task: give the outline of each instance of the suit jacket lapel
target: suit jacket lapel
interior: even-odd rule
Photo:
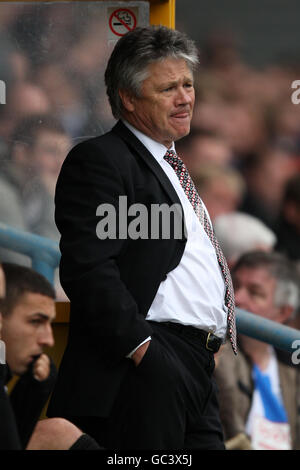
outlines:
[[[160,182],[163,188],[166,192],[170,198],[172,202],[181,205],[181,203],[176,191],[160,165],[147,149],[124,124],[120,121],[113,127],[112,131],[119,135],[144,161],[148,166],[150,170],[154,173]]]

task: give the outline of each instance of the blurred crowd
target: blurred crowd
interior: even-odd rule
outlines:
[[[56,181],[63,161],[71,147],[79,141],[107,131],[114,123],[105,94],[103,76],[108,50],[103,28],[103,7],[99,4],[71,2],[59,4],[29,4],[7,3],[0,5],[0,45],[1,51],[0,78],[6,87],[5,104],[0,104],[0,221],[13,227],[33,233],[58,241],[59,235],[54,222],[54,196]],[[30,266],[31,262],[28,257],[0,247],[0,261],[14,262]],[[58,298],[66,300],[57,280]]]
[[[237,260],[248,251],[254,250],[282,252],[289,260],[300,264],[300,106],[292,103],[292,83],[300,77],[300,63],[278,64],[257,69],[245,63],[239,53],[236,43],[229,37],[215,36],[200,48],[201,65],[195,76],[196,102],[191,133],[176,143],[176,149],[185,162],[208,210],[229,265],[233,269]],[[0,104],[0,222],[33,233],[58,241],[59,235],[54,222],[54,197],[56,181],[63,161],[69,150],[79,141],[106,132],[114,123],[104,89],[103,75],[109,51],[102,7],[98,4],[74,2],[68,3],[30,4],[7,3],[0,5],[0,48],[3,53],[0,65],[0,78],[6,85],[6,104]],[[29,261],[26,257],[0,247],[0,261],[27,265]],[[57,300],[65,299],[57,281]],[[294,315],[292,325],[299,327],[299,316]],[[236,426],[235,434],[244,428]]]
[[[1,4],[0,27],[0,45],[4,54],[0,66],[0,79],[6,83],[6,104],[0,107],[0,221],[17,228],[58,240],[58,234],[54,221],[54,199],[55,184],[62,163],[69,149],[79,141],[107,131],[114,122],[105,94],[103,74],[110,47],[107,38],[107,27],[100,4],[74,2],[59,4]],[[300,253],[299,235],[300,231],[300,106],[292,103],[292,84],[300,75],[300,64],[269,65],[259,69],[250,66],[243,61],[236,44],[229,36],[215,35],[200,47],[201,64],[195,75],[196,101],[191,133],[176,144],[176,148],[186,163],[222,239],[234,234],[236,238],[248,243],[250,234],[256,235],[258,226],[272,238],[272,246],[298,261]],[[22,255],[0,249],[0,260],[27,263]],[[254,243],[254,248],[264,244],[259,240]],[[242,216],[244,222],[236,222]],[[245,216],[248,224],[245,231]]]

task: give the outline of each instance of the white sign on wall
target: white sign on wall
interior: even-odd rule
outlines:
[[[149,25],[149,2],[128,2],[122,1],[124,2],[102,2],[106,5],[107,11],[107,21],[108,43],[113,44],[128,32],[134,30],[138,26],[145,26]]]

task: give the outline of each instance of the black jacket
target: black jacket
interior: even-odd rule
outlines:
[[[0,450],[22,450],[21,442],[17,426],[15,417],[8,395],[6,391],[5,386],[7,379],[8,373],[8,369],[6,364],[0,364]]]
[[[32,371],[33,363],[26,373],[20,377],[9,395],[7,393],[5,389],[5,384],[9,382],[11,374],[7,365],[0,364],[0,450],[20,450],[25,449],[33,431],[53,388],[56,379],[57,371],[53,361],[51,359],[50,366],[50,373],[47,379],[43,381],[39,381],[34,378]]]
[[[118,210],[120,196],[126,196],[128,207],[136,203],[142,203],[148,208],[150,228],[151,222],[150,208],[152,204],[181,205],[175,190],[160,166],[140,141],[119,121],[111,132],[79,144],[72,149],[63,164],[56,188],[56,222],[61,235],[61,257],[60,271],[61,283],[71,303],[69,339],[59,372],[58,379],[48,411],[49,416],[61,415],[104,416],[108,415],[129,363],[125,356],[151,334],[152,330],[145,318],[161,282],[178,264],[183,254],[186,241],[184,229],[179,239],[174,227],[184,223],[180,211],[176,211],[171,223],[170,237],[166,238],[161,234],[157,239],[130,239],[120,238],[100,240],[96,234],[96,228],[100,218],[95,214],[100,204],[109,203]],[[128,217],[127,227],[134,218]]]

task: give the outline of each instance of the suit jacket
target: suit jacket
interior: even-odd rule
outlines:
[[[50,366],[50,371],[49,375],[45,380],[41,381],[34,379],[33,370],[34,363],[31,363],[26,373],[22,375],[14,386],[9,395],[11,405],[13,409],[20,438],[23,450],[25,449],[37,423],[53,389],[57,374],[57,370],[53,361],[51,359]]]
[[[149,210],[149,228],[151,223],[150,204],[181,204],[177,194],[161,167],[140,141],[119,121],[111,132],[79,144],[73,148],[65,160],[58,179],[55,199],[56,207],[56,223],[61,235],[61,256],[60,273],[61,283],[71,303],[69,337],[60,368],[57,382],[47,415],[108,416],[121,383],[130,363],[125,356],[152,333],[152,328],[145,318],[161,282],[179,263],[184,251],[186,240],[183,230],[180,240],[174,236],[175,224],[183,223],[180,212],[176,213],[171,224],[170,237],[165,240],[161,235],[156,239],[117,239],[100,240],[96,234],[96,227],[100,219],[96,214],[97,206],[103,203],[112,204],[118,212],[119,196],[126,196],[128,206],[142,202]]]
[[[220,354],[218,365],[215,371],[215,375],[219,390],[219,395],[220,413],[226,440],[230,439],[240,433],[245,433],[245,427],[252,401],[252,396],[254,389],[254,385],[252,377],[252,363],[249,357],[240,350],[236,359],[232,362],[232,353],[226,344]],[[299,368],[293,367],[278,360],[278,365],[279,379],[284,403],[290,426],[293,449],[300,449],[299,407],[299,378]]]

